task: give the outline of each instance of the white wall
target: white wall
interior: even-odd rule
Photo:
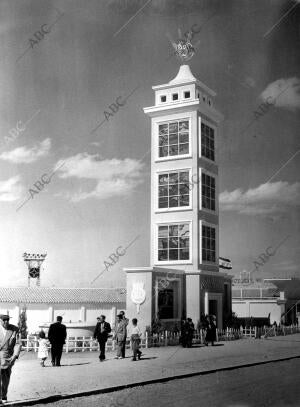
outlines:
[[[260,300],[237,300],[233,299],[232,304],[232,311],[236,313],[238,317],[244,318],[247,317],[260,317],[267,318],[270,312],[270,321],[272,324],[275,320],[278,324],[280,321],[281,311],[281,307],[277,304],[277,300],[264,300],[266,301]]]
[[[85,307],[86,322],[93,324],[96,324],[96,318],[102,314],[106,315],[106,320],[110,323],[115,322],[115,314],[120,310],[126,310],[126,304],[101,304],[101,307],[93,304],[86,304],[27,304],[27,321],[28,333],[34,333],[39,331],[39,326],[45,323],[56,321],[56,317],[60,314],[63,318],[63,322],[76,322],[83,321],[82,307]],[[17,326],[19,319],[19,308],[17,304],[9,303],[0,303],[0,313],[4,315],[8,313],[11,317],[10,323]],[[51,306],[53,309],[53,313],[51,313]],[[23,309],[20,306],[20,311]],[[113,307],[115,308],[113,312]]]

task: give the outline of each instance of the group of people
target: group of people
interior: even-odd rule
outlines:
[[[52,366],[62,366],[60,364],[63,348],[67,335],[66,326],[62,322],[62,317],[58,316],[56,322],[50,325],[47,339],[44,331],[39,332],[39,341],[38,356],[41,366],[45,367],[45,362],[48,357],[48,349],[50,343],[51,345],[51,362]],[[116,342],[117,346],[117,352],[116,359],[121,359],[125,358],[126,341],[128,334],[131,336],[133,354],[132,361],[140,360],[141,356],[140,345],[142,332],[138,326],[136,318],[132,319],[132,323],[129,327],[129,320],[125,316],[125,312],[121,310],[117,317],[113,338]],[[97,323],[94,332],[94,338],[98,341],[100,350],[99,359],[101,363],[105,360],[105,353],[106,343],[111,332],[112,331],[111,326],[106,320],[105,314],[97,318]]]
[[[217,331],[216,316],[214,315],[202,315],[200,322],[200,328],[205,331],[205,336],[204,343],[207,347],[209,342],[213,347],[216,340],[216,329]],[[191,318],[181,320],[181,341],[182,347],[186,348],[192,348],[192,342],[195,329],[194,324]]]
[[[0,366],[1,370],[0,381],[0,405],[7,400],[7,392],[10,380],[12,367],[19,356],[21,351],[21,344],[18,332],[18,327],[9,324],[10,315],[0,315]],[[121,310],[117,317],[113,338],[116,342],[117,346],[117,350],[116,359],[125,359],[126,339],[130,336],[133,354],[132,361],[140,360],[142,353],[140,350],[141,337],[142,333],[138,325],[138,320],[134,317],[129,325],[129,319],[125,317],[125,312]],[[38,357],[40,360],[41,366],[45,366],[45,362],[48,357],[48,348],[51,343],[51,362],[52,366],[60,366],[61,357],[67,334],[66,326],[62,322],[63,318],[57,315],[57,321],[49,326],[48,339],[42,330],[39,335],[39,342]],[[97,322],[94,333],[94,337],[99,342],[100,352],[99,359],[101,363],[105,360],[105,351],[106,343],[111,332],[111,327],[109,323],[105,321],[106,317],[103,315],[97,318]],[[200,325],[201,329],[206,330],[205,341],[206,347],[210,341],[213,347],[216,338],[216,317],[212,315],[201,316]],[[181,330],[181,343],[183,347],[191,347],[194,333],[194,324],[191,318],[182,321]]]
[[[192,347],[192,343],[194,332],[194,324],[191,318],[187,318],[186,320],[182,320],[181,327],[181,341],[182,347],[186,347],[190,348]]]
[[[129,319],[125,317],[125,312],[121,310],[117,317],[115,328],[115,332],[113,338],[116,342],[117,346],[117,350],[116,359],[125,359],[125,354],[127,335],[129,334],[131,338],[132,347],[133,353],[132,361],[140,360],[141,356],[140,345],[142,332],[141,331],[137,324],[137,319],[135,318],[132,319],[132,324],[133,325],[129,326]],[[100,350],[99,360],[101,362],[105,360],[105,348],[108,337],[111,331],[111,327],[109,323],[105,321],[105,317],[106,316],[102,315],[97,318],[97,324],[94,333],[94,339],[98,339]]]

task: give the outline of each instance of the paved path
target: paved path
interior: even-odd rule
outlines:
[[[59,368],[50,366],[44,368],[40,367],[35,353],[24,354],[14,367],[8,396],[10,401],[21,401],[42,398],[55,395],[68,395],[83,392],[96,391],[100,389],[108,389],[115,386],[124,386],[158,379],[163,380],[169,377],[227,368],[269,361],[283,358],[300,357],[300,333],[283,337],[271,338],[264,340],[248,339],[221,343],[214,347],[197,347],[190,349],[184,349],[180,347],[152,348],[143,350],[144,355],[142,361],[132,362],[127,351],[128,357],[123,360],[113,360],[114,354],[108,353],[106,362],[100,363],[96,352],[75,353],[63,354],[62,362],[63,366]]]
[[[232,371],[222,371],[203,376],[196,376],[183,379],[177,379],[164,383],[159,383],[127,389],[110,393],[67,399],[51,403],[52,407],[149,407],[155,406],[160,407],[277,407],[299,407],[300,393],[300,379],[299,375],[300,365],[300,358],[287,361],[277,362],[245,368],[238,368]],[[43,404],[39,404],[35,407],[50,406]]]

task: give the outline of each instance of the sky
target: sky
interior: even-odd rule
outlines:
[[[300,154],[299,138],[300,80],[300,46],[299,2],[282,0],[218,0],[86,0],[34,1],[0,0],[0,13],[0,284],[4,286],[23,286],[27,284],[27,269],[22,257],[23,253],[48,253],[42,268],[41,281],[42,286],[69,287],[121,287],[125,285],[124,267],[149,266],[150,230],[150,120],[143,112],[143,107],[154,105],[154,93],[151,86],[167,83],[176,76],[181,63],[172,55],[171,40],[195,26],[197,32],[192,40],[197,52],[189,63],[192,74],[216,92],[215,103],[224,116],[220,129],[219,149],[220,255],[232,260],[231,274],[238,276],[242,270],[252,271],[253,278],[299,277],[299,217],[300,187],[299,178]],[[109,270],[105,271],[105,263],[116,250],[123,253]],[[265,264],[258,258],[265,253],[274,253],[265,257]]]

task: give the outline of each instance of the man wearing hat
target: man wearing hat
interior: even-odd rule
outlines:
[[[111,327],[109,323],[105,321],[105,315],[101,315],[100,318],[97,318],[97,324],[94,333],[94,339],[97,339],[99,343],[100,349],[100,353],[99,358],[101,362],[105,360],[105,348],[109,333],[111,332]]]
[[[0,315],[0,365],[1,369],[0,382],[0,404],[3,404],[3,401],[7,401],[7,394],[12,368],[16,360],[19,356],[21,351],[21,345],[18,333],[19,331],[18,327],[13,325],[9,324],[10,315]]]

